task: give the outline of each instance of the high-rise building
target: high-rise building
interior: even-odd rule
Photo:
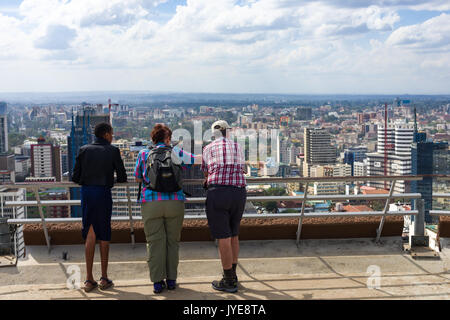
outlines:
[[[361,162],[355,161],[353,164],[353,171],[352,175],[355,176],[367,176],[367,168],[368,166],[367,159],[365,159]]]
[[[412,150],[411,154],[412,162],[412,175],[418,175],[445,174],[450,174],[450,161],[448,149],[448,142],[433,142],[429,140],[420,139],[412,144]],[[421,193],[424,202],[425,216],[425,221],[430,224],[433,220],[429,212],[432,208],[433,178],[424,176],[421,181],[411,181],[411,192]]]
[[[288,163],[291,164],[296,164],[297,160],[297,155],[299,154],[299,150],[296,146],[292,145],[290,145],[287,149],[287,159],[289,160]]]
[[[16,178],[16,182],[24,182],[26,177],[29,176],[31,169],[31,161],[30,157],[26,156],[16,155],[15,158],[15,166]]]
[[[81,147],[94,141],[94,128],[96,124],[104,122],[110,123],[110,114],[98,114],[98,107],[84,105],[77,111],[76,115],[72,114],[72,123],[70,135],[67,137],[68,157],[68,163],[69,179],[71,182],[76,159],[76,158]],[[82,197],[81,196],[79,188],[71,188],[70,193],[71,199],[78,200]],[[81,207],[71,207],[71,213],[72,217],[81,217]]]
[[[121,154],[126,172],[128,181],[134,181],[134,172],[136,161],[138,157],[140,151],[147,147],[140,141],[136,142],[132,144],[123,140],[112,143],[120,149]],[[134,216],[140,215],[141,211],[140,205],[137,203],[138,191],[138,186],[130,186],[130,196],[132,200],[135,204],[131,206],[132,214]],[[118,186],[112,189],[112,199],[127,199],[127,187]],[[112,211],[113,215],[122,216],[128,216],[128,206],[124,205],[114,204]]]
[[[411,143],[413,142],[414,132],[414,126],[404,121],[397,121],[396,123],[388,125],[386,132],[386,146],[385,143],[385,134],[384,125],[378,126],[378,131],[377,152],[367,154],[369,167],[367,172],[369,176],[383,176],[385,173],[385,147],[387,152],[386,175],[407,175],[411,174]],[[396,181],[395,192],[401,193],[408,192],[408,188],[409,184],[402,180]],[[368,183],[368,185],[379,188],[384,188],[384,181],[373,181]]]
[[[278,149],[277,152],[277,160],[279,164],[289,164],[290,161],[288,153],[289,142],[288,141],[286,138],[279,138],[279,142],[277,144]]]
[[[55,146],[49,143],[45,143],[45,139],[42,137],[40,137],[37,144],[31,145],[31,173],[32,177],[41,178],[47,178],[54,177],[56,181],[61,181],[62,174],[61,171],[61,159],[60,148],[59,146]]]
[[[4,102],[0,102],[0,155],[1,153],[5,153],[7,152],[9,148],[8,143],[8,132],[7,127],[8,129],[7,122],[7,104]]]
[[[94,142],[94,127],[99,123],[105,122],[110,123],[110,118],[109,114],[99,114],[96,107],[88,106],[84,106],[76,113],[75,117],[72,113],[72,123],[71,132],[67,139],[68,155],[69,175],[70,181],[72,176],[75,163],[76,157],[81,146]]]
[[[61,171],[63,175],[67,172],[68,172],[68,155],[66,150],[65,152],[61,152]]]
[[[352,169],[352,175],[354,175],[354,162],[362,162],[367,156],[368,148],[365,146],[356,146],[358,147],[353,147],[349,148],[344,151],[344,163],[351,165]]]
[[[306,120],[311,120],[312,118],[312,109],[308,107],[298,107],[296,113],[296,119],[299,120],[305,121]]]
[[[0,170],[13,171],[15,171],[15,156],[12,154],[8,154],[4,153],[6,154],[0,154]]]
[[[336,147],[331,144],[331,136],[329,132],[324,129],[308,128],[304,128],[304,151],[305,159],[303,172],[304,176],[309,176],[309,167],[313,165],[317,165],[334,164],[336,161]]]

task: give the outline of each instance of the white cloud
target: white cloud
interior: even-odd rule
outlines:
[[[65,26],[61,25],[51,25],[47,27],[46,34],[42,37],[38,39],[34,42],[36,48],[46,49],[51,50],[64,50],[69,48],[72,40],[76,38],[77,34],[75,30]]]
[[[20,7],[20,18],[0,16],[0,70],[9,61],[33,63],[43,69],[54,69],[70,72],[76,69],[77,73],[98,71],[98,76],[114,69],[134,74],[136,78],[128,78],[131,87],[140,88],[133,79],[139,79],[139,86],[146,77],[154,79],[157,85],[209,86],[216,83],[228,88],[243,88],[244,80],[254,81],[253,86],[263,88],[268,84],[284,86],[291,91],[297,78],[311,79],[311,83],[305,82],[304,89],[321,83],[319,77],[323,77],[324,83],[339,82],[350,76],[362,81],[349,81],[358,86],[371,83],[382,77],[391,77],[393,72],[415,74],[435,74],[439,65],[438,75],[450,71],[448,55],[436,51],[449,49],[449,14],[443,14],[420,24],[395,29],[400,19],[397,9],[430,10],[447,7],[448,1],[400,0],[359,1],[259,0],[187,0],[186,5],[179,5],[170,20],[164,23],[153,20],[159,4],[167,0],[24,0]],[[425,48],[433,48],[434,52],[417,52]],[[272,77],[286,79],[282,81],[267,80]]]
[[[416,49],[434,50],[437,49],[450,49],[450,15],[444,13],[419,24],[409,26],[401,27],[394,31],[387,40],[387,44],[394,46]]]

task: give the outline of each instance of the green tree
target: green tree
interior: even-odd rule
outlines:
[[[9,133],[8,136],[9,147],[12,148],[22,145],[25,139],[26,139],[26,135],[22,133],[17,133],[13,132],[15,133]]]
[[[281,187],[272,187],[264,191],[264,196],[283,196],[287,195],[286,189]]]

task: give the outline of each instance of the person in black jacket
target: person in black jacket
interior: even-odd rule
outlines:
[[[82,226],[82,236],[85,241],[85,252],[87,276],[85,283],[85,291],[88,292],[97,287],[98,283],[94,280],[92,271],[93,265],[96,241],[100,240],[100,246],[102,277],[100,279],[100,289],[106,289],[112,286],[113,282],[108,278],[107,273],[109,250],[109,243],[111,239],[111,225],[112,203],[111,189],[114,184],[114,170],[117,175],[117,182],[127,182],[127,177],[123,162],[118,148],[111,145],[113,138],[113,129],[109,123],[100,123],[95,126],[95,142],[81,147],[77,157],[72,177],[72,181],[81,185]]]

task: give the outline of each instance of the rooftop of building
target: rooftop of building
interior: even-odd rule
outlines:
[[[400,237],[383,238],[382,244],[375,244],[372,239],[304,240],[297,249],[294,240],[242,241],[239,265],[237,271],[240,281],[238,294],[220,293],[212,289],[210,283],[218,278],[221,272],[220,260],[214,242],[183,242],[180,247],[179,286],[176,291],[165,291],[158,296],[153,293],[146,261],[145,244],[138,244],[133,248],[128,244],[111,244],[109,276],[116,283],[113,289],[106,291],[95,290],[89,293],[66,287],[67,279],[73,275],[73,270],[80,268],[82,282],[84,278],[84,247],[80,245],[54,246],[50,254],[45,246],[27,246],[27,258],[18,261],[17,267],[0,268],[0,299],[61,300],[105,300],[109,299],[178,300],[191,299],[195,300],[228,299],[244,300],[255,299],[450,299],[450,275],[448,268],[450,261],[450,246],[443,247],[439,260],[416,260],[402,250],[402,241]],[[99,277],[99,253],[97,249],[93,273]],[[62,252],[68,252],[68,260],[62,260]],[[381,277],[376,282],[377,271]]]
[[[361,190],[362,194],[368,195],[369,194],[388,194],[389,192],[388,190],[382,189],[372,189],[374,190],[368,189],[363,189]]]
[[[370,211],[374,211],[374,210],[366,205],[344,205],[343,208],[344,211],[349,212],[357,212]]]

